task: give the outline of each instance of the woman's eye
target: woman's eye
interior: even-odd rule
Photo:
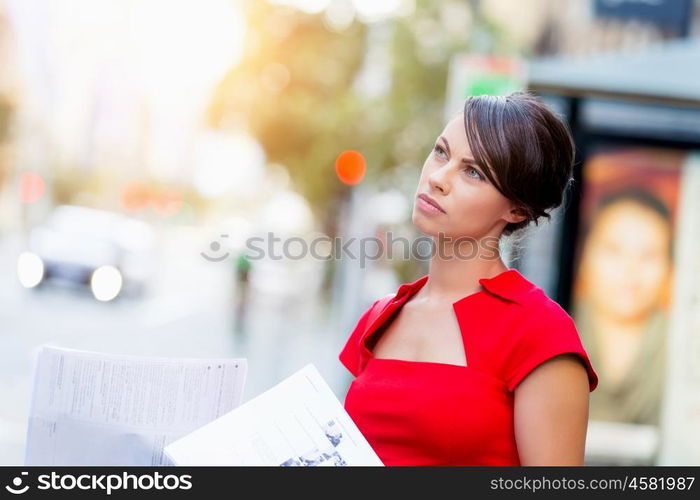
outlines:
[[[479,180],[483,180],[483,178],[479,171],[476,168],[469,166],[465,168],[469,176]]]
[[[447,157],[447,155],[445,151],[441,146],[437,145],[434,146],[434,151],[438,156]]]

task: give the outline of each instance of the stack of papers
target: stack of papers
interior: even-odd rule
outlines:
[[[240,404],[247,370],[247,361],[243,359],[178,359],[114,355],[42,346],[37,356],[27,438],[25,465],[171,465],[163,453],[164,446],[228,412]]]
[[[213,422],[172,443],[165,448],[166,453],[176,465],[320,466],[383,465],[379,459],[314,366],[308,365],[269,390]]]
[[[339,466],[352,465],[383,465],[314,366],[308,365],[274,387],[244,404],[240,404],[248,367],[246,359],[177,359],[104,354],[45,346],[38,351],[28,429],[25,465],[149,465],[191,465]]]

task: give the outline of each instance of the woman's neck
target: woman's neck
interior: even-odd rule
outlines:
[[[442,245],[440,248],[434,239],[434,254],[431,259],[429,273],[429,278],[424,287],[425,298],[440,300],[447,299],[454,300],[476,292],[482,289],[478,281],[483,278],[491,278],[509,269],[502,260],[499,253],[490,247],[486,252],[482,251],[483,245],[478,244],[478,251],[462,248],[458,253],[453,245]]]

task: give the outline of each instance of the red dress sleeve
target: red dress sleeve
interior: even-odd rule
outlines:
[[[551,302],[548,313],[538,315],[528,322],[530,326],[523,330],[521,337],[517,339],[514,351],[506,363],[506,382],[509,390],[513,391],[525,377],[541,364],[554,357],[563,354],[574,354],[579,358],[587,372],[589,383],[589,391],[593,391],[598,386],[598,377],[582,344],[573,319],[555,302]]]
[[[378,304],[379,300],[377,300],[361,315],[339,355],[339,360],[356,378],[359,374],[362,367],[362,346],[361,341],[369,321],[368,321],[373,310]]]

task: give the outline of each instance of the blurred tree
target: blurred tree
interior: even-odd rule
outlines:
[[[413,194],[422,164],[444,124],[444,102],[450,60],[454,54],[475,47],[482,51],[496,52],[507,50],[505,34],[491,21],[475,13],[474,6],[466,0],[416,0],[414,12],[369,25],[355,21],[341,33],[327,27],[322,14],[308,14],[290,7],[255,1],[247,3],[248,33],[244,58],[220,83],[209,109],[209,125],[218,128],[244,126],[262,143],[269,160],[287,166],[295,188],[307,198],[326,229],[332,236],[339,203],[352,188],[344,185],[335,177],[334,166],[337,155],[346,150],[358,150],[366,157],[368,170],[365,182],[375,182],[381,188],[395,187],[409,195]],[[359,72],[382,72],[388,73],[389,84],[378,92],[364,92],[357,80]],[[369,55],[375,43],[383,44],[387,57],[371,64]],[[379,29],[385,34],[378,42],[371,35]]]
[[[10,116],[11,106],[9,100],[4,97],[5,96],[0,95],[0,144],[6,139],[9,130]]]
[[[9,100],[0,94],[0,192],[10,176],[10,162],[8,158],[6,141],[8,140],[12,108]]]
[[[315,211],[328,209],[345,188],[337,179],[334,169],[335,157],[345,149],[363,150],[357,136],[362,127],[361,116],[362,107],[358,96],[352,89],[353,78],[362,62],[364,50],[363,25],[355,22],[342,33],[333,32],[324,26],[322,14],[311,15],[287,6],[271,5],[266,2],[247,2],[248,30],[244,60],[221,81],[210,108],[209,121],[212,126],[220,128],[243,125],[262,143],[269,161],[282,164],[288,169],[295,188],[308,199]]]

